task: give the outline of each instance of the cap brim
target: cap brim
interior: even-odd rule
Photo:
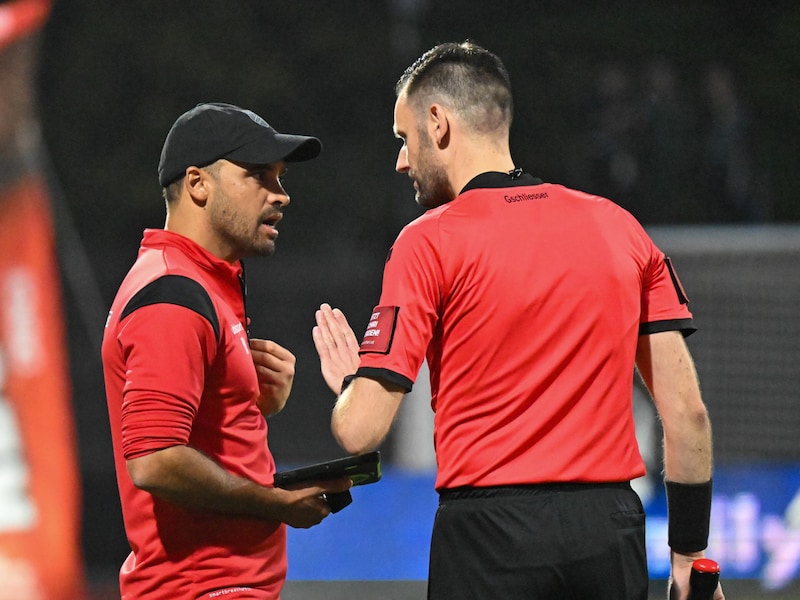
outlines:
[[[288,143],[293,145],[294,149],[282,159],[288,162],[300,162],[314,159],[321,153],[322,147],[321,141],[317,138],[313,137],[292,135],[278,134],[277,138],[286,138]]]
[[[322,145],[319,139],[313,137],[287,134],[278,134],[267,140],[260,139],[244,145],[226,154],[223,158],[250,164],[268,164],[282,160],[288,162],[297,162],[310,160],[317,157],[321,153]]]

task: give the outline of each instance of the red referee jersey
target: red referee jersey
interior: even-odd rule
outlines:
[[[523,175],[515,179],[505,173],[486,173],[473,179],[456,199],[421,216],[402,230],[386,263],[381,297],[362,343],[359,374],[386,379],[410,388],[425,357],[430,367],[438,472],[436,489],[548,482],[596,482],[629,480],[645,474],[635,436],[631,397],[638,335],[669,330],[694,331],[684,293],[668,260],[629,213],[610,201]]]

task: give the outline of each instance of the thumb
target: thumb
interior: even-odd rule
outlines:
[[[352,480],[347,477],[343,478],[327,481],[320,484],[320,493],[330,493],[348,491],[353,485]]]

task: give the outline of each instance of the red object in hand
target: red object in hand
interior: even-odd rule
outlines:
[[[694,560],[690,577],[690,586],[688,600],[712,600],[714,592],[717,586],[720,575],[720,566],[716,561],[706,558],[703,558]]]

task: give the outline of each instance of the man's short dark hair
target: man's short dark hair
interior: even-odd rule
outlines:
[[[162,190],[162,196],[169,204],[180,197],[181,189],[184,178],[183,176],[168,184]],[[219,160],[200,169],[207,172],[218,182],[220,168],[221,164]]]
[[[441,101],[447,105],[479,132],[489,132],[510,127],[513,115],[513,103],[510,80],[506,68],[497,56],[472,42],[466,41],[462,43],[446,43],[435,46],[426,52],[405,71],[395,86],[397,96],[405,95],[411,105],[418,109],[433,101]]]

